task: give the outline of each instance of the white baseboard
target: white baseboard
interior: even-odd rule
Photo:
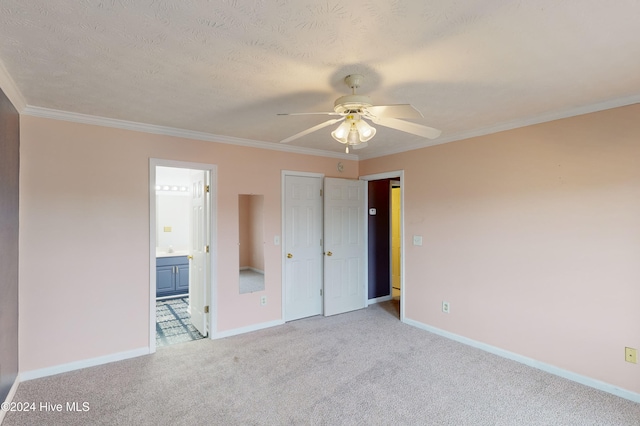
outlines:
[[[20,373],[20,381],[26,381],[71,371],[123,360],[149,354],[149,348],[147,347],[137,349],[98,357],[74,362],[59,365]]]
[[[384,296],[376,298],[370,299],[368,299],[368,305],[370,305],[374,304],[392,300],[392,296],[390,295],[386,296]]]
[[[232,336],[246,333],[256,331],[263,329],[281,325],[285,323],[282,319],[268,322],[249,326],[215,333],[212,335],[212,339],[219,339]]]
[[[13,399],[17,390],[18,386],[20,382],[20,375],[17,375],[16,379],[15,379],[13,384],[7,395],[4,402],[10,403]],[[1,425],[4,419],[6,412],[5,410],[0,409],[0,425]]]
[[[640,403],[640,394],[585,376],[515,353],[481,342],[434,327],[411,319],[405,318],[404,322],[409,325],[425,330],[444,337],[485,351],[523,364],[549,373],[599,390],[636,402]]]

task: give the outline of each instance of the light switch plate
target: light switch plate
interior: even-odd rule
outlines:
[[[279,244],[280,246],[280,236],[274,236],[274,245],[278,246]]]
[[[413,245],[416,246],[421,246],[423,245],[423,241],[422,236],[416,235],[414,235],[413,238]]]
[[[172,227],[170,226],[164,226],[164,232],[172,232]]]

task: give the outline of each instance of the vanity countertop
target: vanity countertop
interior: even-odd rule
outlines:
[[[188,250],[179,250],[170,253],[165,251],[156,251],[156,258],[172,257],[179,256],[186,256],[189,254]]]

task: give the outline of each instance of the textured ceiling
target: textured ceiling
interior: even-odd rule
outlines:
[[[336,98],[349,92],[342,79],[348,74],[359,73],[366,77],[359,93],[371,96],[374,104],[411,103],[423,113],[425,119],[413,121],[443,130],[440,140],[431,141],[379,126],[377,136],[357,155],[366,158],[560,116],[597,105],[604,107],[636,102],[640,93],[640,2],[636,0],[548,0],[530,1],[484,0],[342,1],[282,0],[260,1],[224,0],[0,0],[0,59],[29,107],[38,107],[273,143],[328,119],[322,116],[276,116],[283,112],[331,111]],[[330,137],[331,126],[289,143],[293,146],[340,152],[344,147]]]

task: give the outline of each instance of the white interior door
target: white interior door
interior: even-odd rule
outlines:
[[[284,285],[284,320],[288,321],[321,314],[322,308],[322,179],[318,177],[285,176],[285,194],[284,211],[285,233],[283,241],[285,252]]]
[[[325,253],[324,262],[324,315],[327,316],[364,308],[366,301],[365,263],[365,225],[364,216],[365,201],[364,197],[366,185],[365,181],[331,178],[325,178],[324,185],[324,249]]]
[[[190,253],[191,257],[189,273],[189,288],[191,315],[192,324],[203,336],[207,336],[207,316],[205,312],[205,307],[207,303],[208,274],[209,222],[208,204],[209,195],[207,191],[208,183],[208,172],[203,170],[191,170],[191,189],[192,193],[191,206],[191,218],[190,222],[191,232],[191,246]]]

